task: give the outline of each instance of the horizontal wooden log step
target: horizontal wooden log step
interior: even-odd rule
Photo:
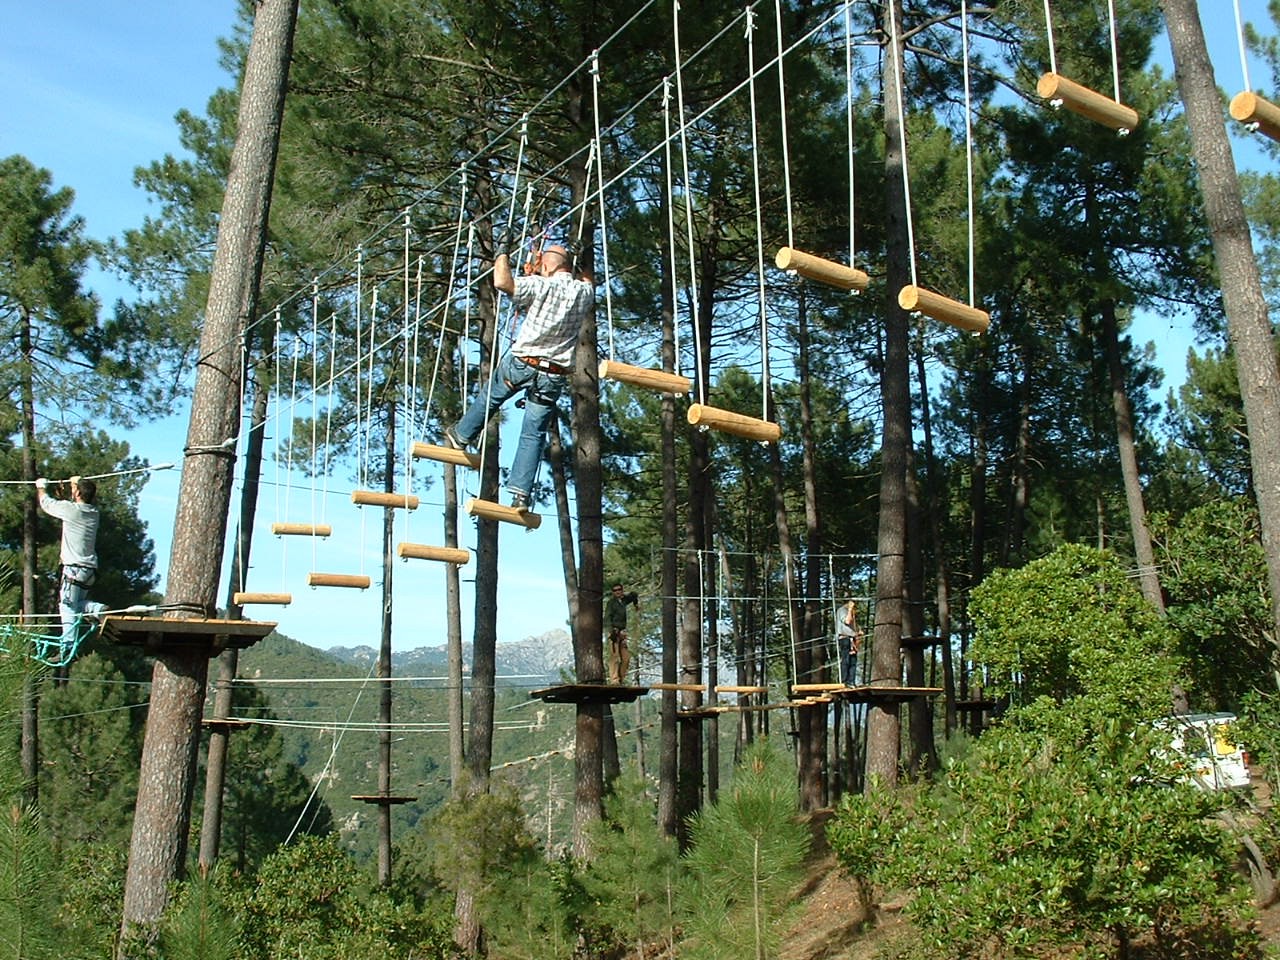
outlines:
[[[1229,105],[1230,115],[1236,120],[1247,125],[1256,126],[1256,130],[1275,141],[1280,141],[1280,107],[1254,93],[1246,91],[1234,96]]]
[[[416,495],[377,491],[361,490],[354,490],[351,494],[351,501],[358,505],[369,505],[390,508],[404,508],[410,510],[416,510],[419,505],[419,499]]]
[[[371,583],[370,577],[366,575],[356,575],[313,572],[308,574],[308,585],[314,587],[335,587],[365,589],[369,587]]]
[[[286,523],[285,522],[272,523],[271,532],[276,535],[292,535],[322,537],[329,537],[332,533],[331,525],[321,524]]]
[[[753,694],[762,694],[767,693],[768,688],[766,686],[744,685],[717,685],[713,688],[715,693],[736,694],[742,695]]]
[[[692,379],[674,373],[631,365],[611,360],[606,360],[599,363],[598,372],[600,379],[610,379],[658,392],[679,395],[688,395],[692,385]]]
[[[461,565],[467,564],[471,558],[470,550],[463,548],[455,548],[403,542],[397,545],[397,555],[403,559],[420,559],[437,561]]]
[[[699,403],[690,404],[687,414],[687,420],[691,425],[710,428],[744,438],[766,442],[777,442],[781,436],[781,428],[777,423],[747,416]]]
[[[793,272],[803,277],[840,289],[862,291],[869,286],[869,276],[864,271],[813,255],[793,248],[784,246],[778,250],[775,256],[775,264],[780,269]]]
[[[290,605],[292,601],[292,595],[288,593],[269,593],[235,592],[233,596],[233,603],[239,606],[254,604]]]
[[[706,690],[706,683],[669,683],[657,682],[648,685],[649,689],[661,691],[685,691],[694,692]]]
[[[236,720],[224,718],[202,718],[201,723],[202,727],[213,732],[228,733],[237,730],[245,729],[251,726],[250,722],[243,720]]]
[[[823,693],[832,691],[845,689],[846,685],[842,683],[798,683],[791,686],[792,693],[802,693],[806,694],[815,693]]]
[[[480,458],[478,454],[443,445],[430,444],[423,442],[415,442],[412,446],[412,457],[419,459],[428,459],[476,469],[480,468]]]
[[[1047,72],[1040,77],[1037,83],[1037,94],[1052,104],[1064,106],[1069,110],[1119,132],[1126,133],[1136,128],[1140,117],[1134,109],[1058,74]]]
[[[470,498],[465,507],[466,512],[470,515],[492,520],[511,523],[524,526],[532,530],[541,526],[541,516],[526,509],[522,510],[514,507],[476,498]]]
[[[920,312],[932,318],[972,332],[981,333],[986,331],[990,324],[990,317],[988,313],[921,287],[909,285],[901,289],[898,296],[899,305],[906,310]]]

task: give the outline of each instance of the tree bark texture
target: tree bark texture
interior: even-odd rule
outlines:
[[[237,133],[220,220],[198,361],[167,583],[165,601],[186,615],[214,613],[234,467],[234,453],[224,444],[237,436],[241,378],[241,340],[255,310],[267,229],[272,184],[298,4],[296,0],[262,0],[258,3],[241,92]],[[164,909],[172,881],[180,877],[185,857],[208,660],[205,651],[164,652],[156,658],[124,895],[121,952],[127,954],[136,926],[149,938]]]
[[[877,592],[873,638],[871,684],[878,686],[900,686],[900,653],[905,550],[906,458],[910,434],[910,398],[908,378],[908,316],[897,304],[897,291],[910,280],[905,198],[902,179],[906,133],[898,121],[898,105],[902,94],[893,63],[903,57],[899,0],[890,0],[885,6],[885,16],[896,18],[899,28],[884,31],[898,37],[899,51],[886,50],[883,59],[884,118],[886,135],[885,172],[886,196],[886,281],[884,369],[882,373],[881,398],[883,424],[879,502]],[[868,714],[866,769],[868,789],[874,777],[887,787],[896,786],[900,743],[900,721],[896,704],[873,701]]]
[[[1277,369],[1274,338],[1223,117],[1223,106],[1214,79],[1195,0],[1164,0],[1163,4],[1179,88],[1185,108],[1223,291],[1229,335],[1235,358],[1249,435],[1251,462],[1267,566],[1273,621],[1280,625],[1280,373]]]
[[[678,646],[676,593],[678,580],[679,517],[677,512],[676,437],[676,406],[674,396],[664,395],[661,401],[661,485],[663,498],[661,573],[662,593],[661,616],[661,678],[664,683],[674,683],[677,679]],[[677,696],[675,690],[664,690],[661,694],[658,813],[658,825],[664,836],[676,836],[678,821],[676,795],[678,772]],[[676,363],[674,332],[675,315],[673,279],[668,258],[662,259],[662,362],[664,371],[674,372]],[[671,202],[664,193],[663,204]]]
[[[19,335],[19,348],[23,363],[22,383],[20,388],[23,443],[22,458],[23,479],[32,482],[37,479],[35,450],[34,347],[31,316],[27,314],[22,317]],[[38,802],[39,766],[38,727],[38,712],[39,696],[35,679],[29,672],[23,681],[21,742],[20,747],[24,802],[33,806]],[[22,580],[22,611],[25,617],[34,618],[38,609],[36,572],[38,561],[37,499],[35,495],[25,498],[23,505],[22,534],[23,565]]]

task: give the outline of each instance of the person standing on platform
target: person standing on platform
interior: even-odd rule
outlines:
[[[850,599],[836,611],[836,636],[840,665],[840,681],[849,687],[856,686],[856,658],[862,644],[863,634],[857,620],[857,605],[855,600]]]
[[[635,592],[625,593],[622,582],[615,582],[611,589],[611,594],[606,602],[605,623],[608,633],[610,649],[610,681],[617,686],[625,684],[630,661],[627,631],[627,605],[634,605],[638,611],[639,595]]]
[[[38,504],[42,512],[61,521],[59,612],[65,637],[71,634],[77,617],[85,612],[90,588],[96,580],[98,561],[96,545],[100,514],[96,504],[96,485],[93,480],[72,477],[70,482],[71,500],[61,500],[48,494],[48,481],[43,478],[35,480]]]

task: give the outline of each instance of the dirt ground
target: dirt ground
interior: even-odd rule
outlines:
[[[883,946],[896,937],[910,935],[910,928],[901,911],[901,903],[864,904],[859,886],[843,872],[825,841],[825,826],[831,811],[819,811],[812,819],[813,841],[806,879],[796,896],[804,901],[804,910],[786,935],[779,960],[874,960]],[[1280,903],[1261,911],[1256,922],[1268,955],[1280,955]]]

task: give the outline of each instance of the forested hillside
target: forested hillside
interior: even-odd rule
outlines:
[[[901,905],[903,935],[884,950],[899,957],[1254,958],[1263,950],[1252,912],[1277,900],[1280,828],[1269,799],[1280,767],[1280,374],[1270,309],[1277,301],[1277,176],[1265,164],[1240,177],[1230,138],[1274,163],[1280,113],[1230,119],[1199,17],[1222,17],[1216,5],[1180,0],[977,6],[932,0],[673,3],[258,0],[222,48],[233,84],[177,118],[186,152],[138,168],[154,214],[120,237],[91,241],[48,171],[21,155],[0,160],[0,322],[6,341],[0,499],[0,697],[13,728],[0,742],[0,956],[307,958],[777,957],[794,922],[810,850],[831,851],[869,923],[888,899]],[[171,554],[164,582],[136,509],[150,471],[114,434],[180,404],[191,408]],[[358,646],[324,652],[269,630],[305,585],[336,621],[348,596],[377,597]],[[95,477],[104,491],[97,558],[70,562],[57,519],[31,495],[48,478],[69,499]],[[563,356],[518,355],[524,324],[552,326],[529,281],[561,275],[585,298]],[[497,619],[528,579],[563,592],[567,630],[500,645]],[[461,411],[501,369],[529,387],[472,438],[458,436]],[[1280,85],[1280,6],[1238,38]],[[103,604],[83,645],[58,629],[71,584]],[[1251,785],[1221,790],[1201,764],[1245,745],[1254,763]],[[1166,395],[1151,336],[1191,342],[1182,385]],[[93,258],[132,283],[137,297],[106,306],[84,287]],[[523,580],[517,536],[555,543],[561,565]],[[544,442],[535,484],[521,489],[513,450]],[[1224,732],[1176,747],[1169,732],[1216,714]],[[605,610],[626,620],[631,664],[607,683],[620,640]],[[90,569],[89,583],[46,576],[59,562]]]

